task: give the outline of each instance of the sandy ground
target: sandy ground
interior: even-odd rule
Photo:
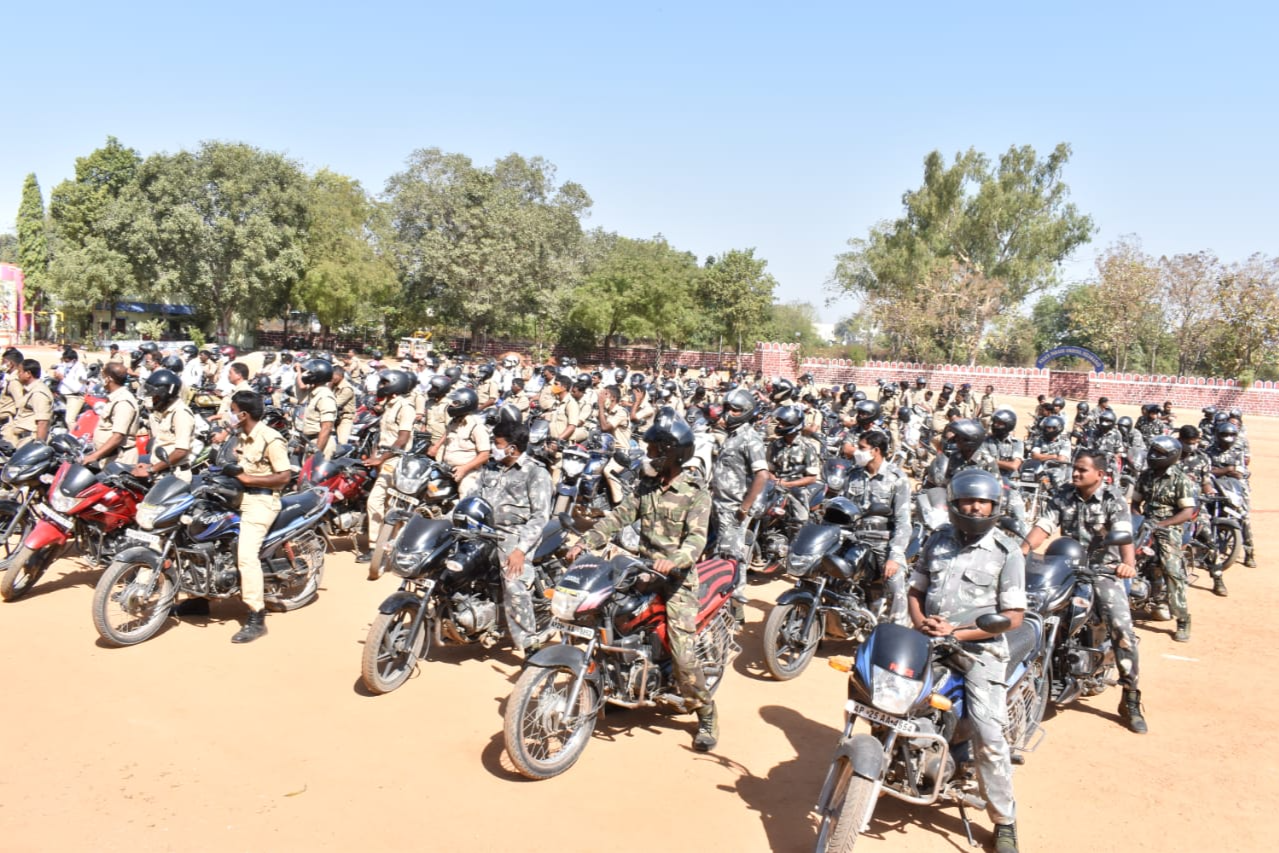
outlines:
[[[395,589],[393,578],[371,584],[346,550],[330,555],[321,598],[300,612],[269,617],[270,636],[247,647],[229,644],[243,611],[238,601],[216,606],[210,618],[173,622],[156,639],[131,649],[99,647],[89,609],[96,575],[71,558],[60,561],[27,599],[0,606],[3,711],[10,733],[0,746],[0,850],[521,850],[526,851],[807,850],[815,839],[814,803],[843,718],[844,676],[822,665],[822,658],[848,649],[826,646],[807,673],[788,684],[771,681],[760,667],[760,626],[784,582],[754,587],[742,654],[718,695],[723,736],[714,754],[698,756],[689,749],[694,720],[643,712],[616,713],[603,722],[578,765],[554,781],[524,782],[512,772],[501,742],[503,704],[519,671],[515,658],[505,650],[450,649],[433,656],[401,690],[381,698],[364,694],[358,682],[362,643],[379,601]],[[1195,637],[1187,646],[1172,643],[1168,623],[1139,628],[1148,736],[1131,735],[1117,722],[1117,688],[1049,718],[1044,744],[1016,774],[1023,850],[1274,850],[1267,816],[1279,791],[1279,711],[1265,699],[1278,639],[1274,578],[1279,535],[1270,523],[1279,507],[1279,420],[1250,420],[1254,468],[1254,513],[1262,568],[1229,571],[1230,599],[1217,599],[1200,576],[1191,595]],[[957,810],[882,801],[861,849],[912,851],[968,850]],[[990,843],[989,821],[976,818],[978,842]]]

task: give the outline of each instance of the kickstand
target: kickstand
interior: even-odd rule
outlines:
[[[970,823],[966,813],[964,802],[960,798],[957,803],[967,838],[968,843],[970,847],[979,847],[978,843],[974,839]]]

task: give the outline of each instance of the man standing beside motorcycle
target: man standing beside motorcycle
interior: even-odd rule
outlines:
[[[1132,533],[1132,521],[1128,506],[1116,488],[1105,486],[1105,455],[1095,450],[1082,449],[1073,463],[1071,484],[1060,489],[1051,497],[1022,547],[1023,554],[1036,548],[1058,529],[1088,549],[1092,568],[1096,572],[1093,582],[1098,615],[1109,634],[1123,694],[1118,713],[1132,732],[1143,734],[1148,730],[1141,704],[1138,649],[1127,591],[1123,582],[1136,576],[1134,544],[1108,548],[1093,547],[1109,533]]]
[[[1250,492],[1248,481],[1250,475],[1247,467],[1248,459],[1248,449],[1239,446],[1239,427],[1228,420],[1217,425],[1214,434],[1214,440],[1208,451],[1214,476],[1234,479],[1241,487],[1245,499],[1244,514],[1241,522],[1245,555],[1244,566],[1249,567],[1256,567],[1250,518]]]
[[[751,424],[757,410],[757,398],[747,390],[737,387],[726,396],[721,421],[727,434],[713,465],[711,480],[712,503],[716,530],[716,553],[735,561],[739,566],[737,579],[739,583],[745,578],[741,566],[748,555],[745,539],[746,522],[756,501],[769,479],[769,466],[762,438]]]
[[[394,475],[394,451],[402,451],[409,447],[415,415],[414,407],[408,396],[412,388],[411,375],[401,370],[387,370],[380,375],[376,391],[377,403],[382,409],[377,453],[362,460],[365,465],[379,472],[366,503],[368,526],[367,532],[370,548],[356,557],[356,563],[369,563],[372,559],[371,547],[377,541],[386,512],[387,491]],[[378,579],[370,571],[370,580]]]
[[[166,471],[172,471],[173,475],[186,482],[191,482],[190,457],[194,440],[195,426],[194,414],[180,398],[181,383],[176,373],[161,368],[151,373],[143,384],[142,397],[149,399],[150,414],[148,424],[150,461],[136,466],[133,473],[138,478],[155,477]],[[165,461],[159,458],[158,451],[162,447],[167,455]]]
[[[337,418],[335,430],[336,440],[338,444],[346,444],[349,440],[353,425],[356,412],[356,394],[355,389],[348,380],[345,368],[340,365],[334,365],[330,384],[337,407]]]
[[[864,510],[877,503],[889,508],[888,528],[883,538],[866,539],[882,572],[888,592],[888,620],[905,626],[908,622],[905,563],[911,533],[910,482],[902,470],[886,459],[889,443],[888,437],[882,431],[870,431],[860,437],[853,455],[854,468],[844,493]]]
[[[1011,620],[1013,630],[1021,625],[1027,603],[1024,559],[1014,541],[996,529],[1002,487],[996,476],[982,469],[967,469],[953,476],[947,488],[949,521],[929,538],[911,575],[908,613],[915,629],[934,637],[954,636],[972,654],[973,666],[965,675],[966,714],[977,747],[974,761],[980,786],[996,830],[994,849],[999,853],[1017,853],[1017,845],[1011,755],[1003,729],[1007,722],[1006,672],[1009,655],[1007,639],[970,626],[978,616],[998,612]]]
[[[313,358],[306,362],[299,377],[299,389],[305,392],[298,403],[305,407],[301,422],[301,432],[308,441],[314,444],[318,452],[331,459],[336,445],[334,432],[338,414],[337,399],[330,385],[333,377],[333,365],[325,359]]]
[[[496,465],[484,467],[481,476],[477,494],[495,508],[494,525],[502,537],[499,547],[503,557],[504,607],[506,621],[513,647],[527,657],[537,650],[538,639],[531,589],[534,576],[533,565],[526,562],[526,556],[538,542],[550,513],[552,485],[549,473],[543,466],[525,454],[528,444],[528,427],[521,423],[500,418],[494,429],[492,459]]]
[[[1181,443],[1175,438],[1160,435],[1152,439],[1147,454],[1147,467],[1135,484],[1132,505],[1133,512],[1142,512],[1153,527],[1153,543],[1164,580],[1171,613],[1176,619],[1176,631],[1173,638],[1176,642],[1189,642],[1191,622],[1186,593],[1187,579],[1182,551],[1184,523],[1193,518],[1198,504],[1196,492],[1185,473],[1178,464],[1182,451]],[[1169,618],[1161,613],[1160,618]]]
[[[670,408],[663,407],[643,436],[649,459],[646,475],[620,505],[599,521],[566,556],[571,563],[582,550],[599,550],[620,530],[638,520],[640,538],[639,557],[653,560],[653,572],[668,577],[668,589],[674,588],[665,605],[673,665],[687,711],[696,710],[700,722],[692,745],[702,753],[714,748],[719,738],[716,709],[706,688],[704,673],[697,663],[695,649],[699,582],[696,563],[705,548],[712,505],[710,493],[700,485],[695,475],[683,468],[694,452],[694,435],[691,427]]]
[[[135,445],[139,414],[139,408],[136,398],[126,385],[128,375],[123,363],[108,363],[102,373],[108,397],[93,434],[94,450],[83,457],[83,464],[104,464],[113,461],[130,465],[135,464],[137,459]]]
[[[58,382],[57,393],[63,398],[65,405],[65,422],[68,429],[74,429],[78,417],[84,406],[86,379],[86,372],[75,349],[68,346],[63,351],[61,360],[53,375]]]

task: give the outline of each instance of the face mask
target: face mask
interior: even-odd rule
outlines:
[[[243,416],[241,416],[229,426],[229,430],[234,434],[244,433],[244,421]]]
[[[655,468],[651,459],[646,457],[643,461],[641,468],[644,475],[650,477],[659,477],[659,471]]]
[[[854,451],[853,458],[854,464],[858,467],[866,467],[872,458],[872,452],[869,450],[859,448]]]
[[[500,463],[507,459],[509,455],[507,447],[493,447],[491,451],[491,459],[496,462]]]

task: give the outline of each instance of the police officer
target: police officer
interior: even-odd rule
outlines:
[[[65,423],[69,429],[73,429],[84,404],[86,380],[86,372],[75,349],[67,346],[62,353],[61,362],[54,371],[54,377],[58,380],[57,393],[63,398],[65,405]]]
[[[769,479],[769,464],[762,438],[751,424],[758,411],[758,400],[752,393],[742,388],[736,388],[726,396],[721,419],[726,436],[713,465],[711,483],[712,502],[716,533],[716,552],[740,564],[748,555],[745,539],[745,524],[756,501]]]
[[[699,583],[696,562],[705,548],[712,503],[710,494],[684,466],[693,456],[694,440],[693,429],[670,408],[661,409],[644,435],[653,475],[641,477],[634,490],[615,509],[599,521],[566,556],[570,562],[584,549],[596,550],[603,547],[615,533],[638,520],[641,558],[653,560],[653,572],[668,577],[668,588],[674,588],[666,603],[668,630],[675,673],[687,710],[695,710],[700,720],[693,744],[696,751],[710,751],[718,741],[718,725],[715,707],[706,688],[704,671],[696,662],[695,643]]]
[[[1122,435],[1117,428],[1118,419],[1113,410],[1104,410],[1097,413],[1093,420],[1093,428],[1090,446],[1106,454],[1108,469],[1111,473],[1113,479],[1117,480],[1120,468],[1119,463],[1123,456],[1125,448]]]
[[[499,379],[495,376],[496,366],[490,361],[479,366],[476,371],[476,392],[479,399],[479,409],[486,409],[494,405],[501,396],[502,391]]]
[[[885,536],[868,542],[884,577],[889,599],[888,619],[896,624],[907,625],[906,552],[911,533],[910,512],[910,482],[902,470],[886,459],[890,440],[882,431],[870,431],[860,437],[853,458],[855,468],[849,478],[845,494],[864,510],[875,504],[881,504],[889,508],[888,528]]]
[[[1135,424],[1136,430],[1142,433],[1148,440],[1165,433],[1166,425],[1162,418],[1162,411],[1159,404],[1153,403],[1142,404],[1141,414]]]
[[[1133,512],[1144,512],[1147,521],[1153,523],[1153,543],[1166,587],[1168,603],[1177,625],[1173,639],[1178,642],[1189,642],[1191,622],[1186,593],[1187,580],[1182,554],[1183,524],[1193,518],[1198,503],[1195,490],[1179,464],[1182,448],[1178,439],[1163,435],[1152,438],[1147,454],[1147,467],[1135,484],[1132,505]]]
[[[494,428],[492,459],[495,464],[486,466],[481,473],[477,495],[494,507],[494,525],[502,537],[499,546],[503,559],[504,611],[513,646],[527,655],[536,650],[538,639],[531,590],[535,570],[525,557],[538,542],[550,513],[552,486],[549,471],[525,453],[528,445],[528,427],[521,423],[501,418]]]
[[[999,474],[1008,477],[1016,477],[1025,457],[1023,442],[1014,435],[1018,417],[1011,409],[998,409],[988,416],[990,435],[984,442],[983,449],[995,458]]]
[[[195,418],[189,407],[180,398],[181,383],[177,375],[168,370],[160,369],[151,373],[143,384],[141,397],[149,399],[150,414],[148,424],[150,461],[134,467],[134,476],[144,478],[170,471],[180,479],[190,483],[190,457],[194,440]],[[160,447],[166,451],[167,459],[161,460],[157,452]]]
[[[1032,459],[1049,463],[1048,472],[1055,486],[1060,487],[1066,483],[1070,476],[1072,453],[1069,437],[1064,434],[1065,422],[1059,415],[1051,415],[1042,419],[1039,425],[1039,432],[1030,454]]]
[[[774,411],[772,418],[777,436],[768,447],[768,461],[777,487],[788,491],[787,510],[789,531],[792,536],[809,519],[809,497],[812,486],[822,487],[817,481],[820,470],[820,461],[811,443],[800,439],[803,420],[802,412],[796,406],[782,406]]]
[[[1056,491],[1049,500],[1022,548],[1024,554],[1037,547],[1060,528],[1062,535],[1073,538],[1089,551],[1097,612],[1110,637],[1123,693],[1118,713],[1132,732],[1143,734],[1148,730],[1141,704],[1138,649],[1127,592],[1123,581],[1136,576],[1134,547],[1132,543],[1103,549],[1100,544],[1109,533],[1132,533],[1132,521],[1128,506],[1118,491],[1104,482],[1106,460],[1103,454],[1086,447],[1076,455],[1071,472],[1071,483]]]
[[[997,476],[1000,471],[996,455],[986,445],[986,433],[979,421],[971,419],[961,419],[950,423],[946,428],[942,437],[946,444],[946,453],[947,463],[944,482],[935,483],[936,486],[945,486],[958,472],[971,468],[979,468]]]
[[[413,405],[407,396],[412,389],[412,378],[406,371],[388,370],[380,374],[376,394],[377,404],[382,410],[379,432],[378,451],[362,460],[366,466],[378,469],[379,473],[366,501],[369,549],[356,557],[356,563],[369,563],[372,558],[371,548],[377,543],[385,517],[387,491],[394,473],[394,451],[402,451],[409,447],[415,415]],[[369,580],[376,580],[381,574],[370,569]],[[386,564],[381,559],[378,566]]]
[[[950,523],[939,528],[924,545],[911,577],[909,600],[910,620],[916,629],[932,637],[954,636],[973,656],[973,666],[965,676],[966,714],[976,746],[974,763],[991,818],[996,826],[996,852],[1013,853],[1017,850],[1015,803],[1010,749],[1002,730],[1006,721],[1006,670],[1010,653],[1006,639],[972,626],[978,616],[998,612],[1010,619],[1013,629],[1021,625],[1027,603],[1024,560],[1015,542],[996,528],[1001,487],[997,478],[986,470],[971,469],[958,473],[946,488]]]
[[[338,415],[338,404],[333,390],[330,386],[333,378],[333,365],[325,359],[313,358],[304,363],[299,379],[299,387],[305,392],[298,401],[304,408],[301,426],[302,435],[328,458],[332,457],[336,444],[334,432]]]
[[[136,435],[140,411],[136,398],[126,385],[128,375],[123,363],[107,363],[102,373],[108,396],[107,400],[99,415],[99,419],[92,438],[95,449],[83,457],[84,464],[116,462],[130,466],[136,463]]]
[[[454,382],[446,375],[437,374],[430,379],[426,387],[422,402],[423,409],[420,420],[428,436],[427,443],[428,447],[433,445],[444,437],[449,419],[447,412],[449,404],[448,395]]]
[[[14,348],[8,348],[0,361],[0,381],[4,385],[0,390],[0,427],[5,427],[16,414],[18,405],[23,394],[23,386],[18,377],[18,372],[23,361],[23,357],[20,351]]]
[[[992,429],[993,421],[993,415],[996,410],[995,390],[993,385],[987,385],[983,394],[977,406],[977,415],[983,426],[989,431]]]
[[[40,363],[34,359],[23,359],[16,373],[21,395],[17,400],[15,415],[4,431],[4,438],[17,448],[33,440],[44,442],[48,437],[54,403],[51,390],[40,380],[42,369]]]
[[[510,379],[510,389],[505,393],[504,401],[514,406],[520,413],[521,422],[527,420],[530,408],[530,401],[525,390],[526,382],[522,377],[515,376]]]
[[[1244,516],[1241,521],[1245,554],[1244,566],[1249,567],[1256,567],[1250,518],[1250,497],[1248,461],[1247,449],[1239,446],[1239,427],[1228,420],[1216,426],[1213,443],[1208,451],[1214,476],[1235,479],[1242,487],[1245,500]]]
[[[452,391],[449,396],[449,404],[446,410],[449,420],[444,436],[433,445],[428,452],[431,457],[452,467],[452,475],[458,486],[459,498],[469,496],[479,484],[479,470],[489,459],[491,451],[491,438],[481,416],[477,413],[478,397],[473,389],[464,387]]]
[[[337,409],[337,417],[335,431],[337,444],[345,444],[349,441],[357,408],[356,403],[356,390],[349,381],[344,367],[340,365],[334,365],[332,369],[333,375],[330,383]]]
[[[233,393],[231,407],[232,429],[239,434],[234,451],[236,462],[223,468],[223,473],[235,477],[245,488],[241,498],[239,536],[237,543],[237,564],[241,581],[241,596],[250,612],[245,623],[231,640],[237,644],[251,642],[266,634],[263,572],[260,557],[262,543],[279,513],[281,506],[280,493],[288,484],[292,474],[285,440],[278,432],[261,422],[265,407],[261,396],[250,390],[240,390]]]
[[[1211,472],[1212,464],[1207,455],[1199,446],[1201,436],[1198,428],[1190,424],[1180,426],[1176,436],[1182,447],[1182,453],[1179,464],[1187,476],[1197,495],[1208,497],[1215,495],[1216,491]],[[1221,597],[1228,597],[1228,590],[1224,582],[1223,571],[1218,567],[1209,567],[1209,573],[1213,580],[1213,593]],[[1213,548],[1211,529],[1209,524],[1198,524],[1193,534],[1199,542],[1209,548]]]

